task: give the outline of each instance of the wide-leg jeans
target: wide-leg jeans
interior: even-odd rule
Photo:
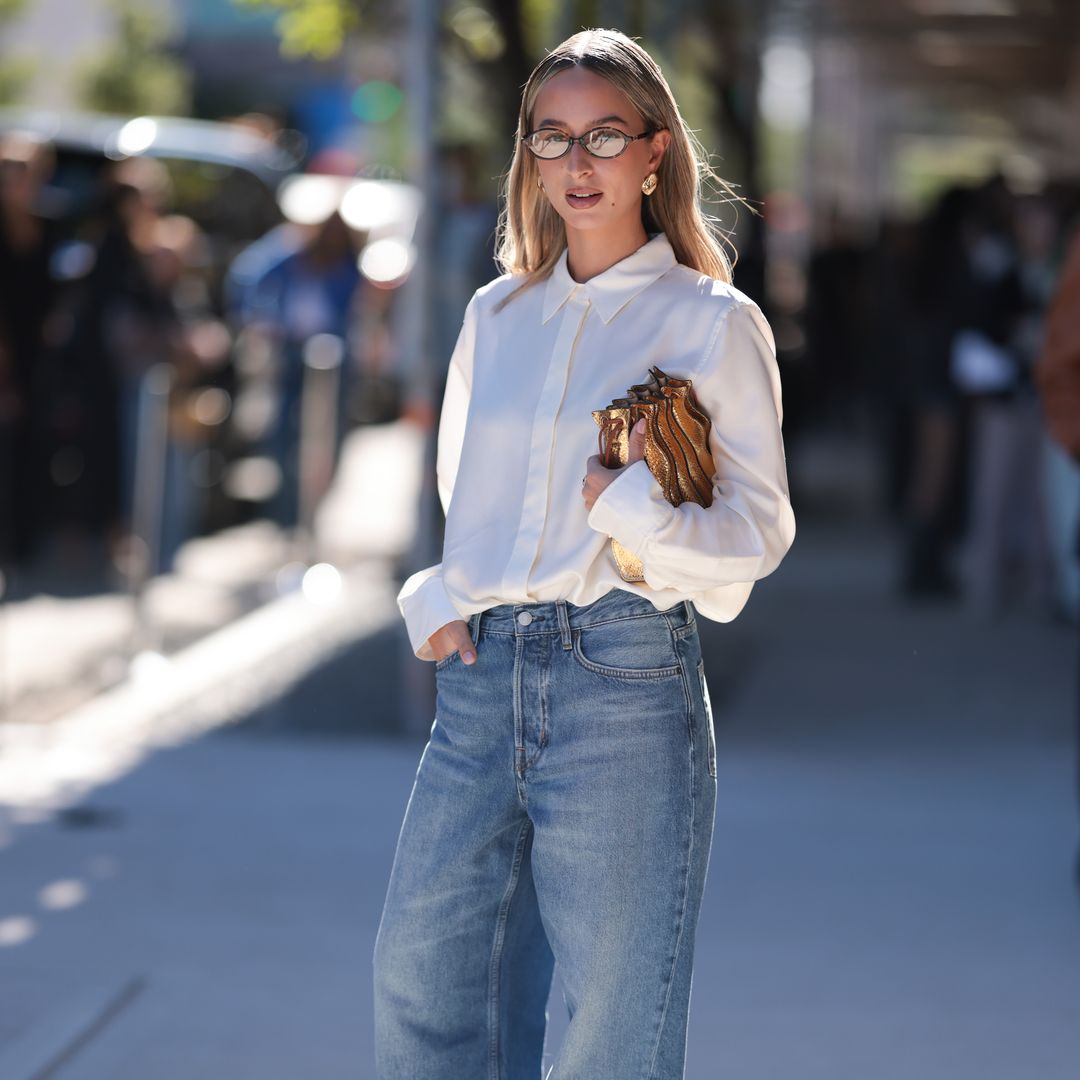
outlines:
[[[479,658],[467,666],[456,652],[436,662],[436,713],[402,823],[374,952],[376,1058],[378,1080],[541,1080],[547,999],[557,958],[570,1019],[564,1043],[544,1080],[679,1080],[683,1075],[695,932],[709,859],[716,793],[714,734],[693,605],[684,601],[662,612],[638,595],[616,588],[587,606],[563,601],[498,605],[468,621]]]

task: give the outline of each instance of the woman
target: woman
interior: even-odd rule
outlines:
[[[416,655],[437,662],[437,714],[406,811],[375,948],[376,1053],[380,1080],[515,1080],[539,1077],[553,959],[558,960],[571,1020],[548,1080],[617,1080],[682,1077],[695,929],[711,843],[716,771],[712,725],[694,613],[729,621],[742,608],[754,580],[773,571],[794,538],[780,431],[779,385],[771,335],[757,307],[728,284],[730,266],[698,207],[700,171],[690,136],[659,68],[641,48],[617,31],[594,30],[575,35],[541,61],[526,84],[502,224],[500,262],[508,273],[478,290],[469,304],[449,370],[439,434],[438,484],[447,519],[442,563],[411,576],[398,597]],[[644,379],[654,363],[673,376],[692,379],[699,402],[712,419],[711,447],[717,469],[712,506],[669,505],[642,457],[642,432],[633,434],[630,465],[609,471],[596,456],[597,430],[590,413]],[[624,582],[611,555],[611,536],[644,560],[644,582]]]

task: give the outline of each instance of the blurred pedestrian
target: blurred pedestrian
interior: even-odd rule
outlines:
[[[989,241],[980,237],[972,251],[980,313],[968,323],[960,340],[968,348],[969,368],[961,373],[961,388],[970,395],[971,414],[971,488],[968,533],[968,600],[977,611],[990,614],[1024,598],[1042,610],[1049,601],[1049,548],[1042,485],[1043,440],[1041,419],[1032,371],[1041,346],[1045,313],[1055,283],[1057,219],[1050,205],[1042,198],[1030,197],[1015,203],[1010,237],[992,241],[1002,245],[990,268],[980,267],[981,246]]]
[[[437,712],[402,825],[374,952],[377,1075],[381,1080],[498,1075],[510,1080],[539,1076],[553,961],[558,959],[571,1025],[549,1077],[683,1077],[695,933],[711,841],[716,789],[715,744],[694,610],[720,622],[736,617],[756,580],[775,569],[795,535],[780,430],[780,385],[771,332],[755,303],[730,285],[730,261],[699,205],[702,164],[663,74],[642,47],[614,30],[590,30],[571,37],[542,60],[525,85],[500,237],[499,261],[506,273],[472,295],[451,361],[439,428],[438,489],[447,517],[442,562],[410,576],[397,596],[416,656],[436,662]],[[608,470],[596,453],[597,428],[590,414],[643,380],[654,363],[674,377],[689,378],[712,423],[710,445],[716,465],[711,505],[670,505],[644,459],[640,424],[630,436],[630,464]],[[613,558],[610,536],[642,559],[644,580],[624,580]]]
[[[870,264],[870,322],[878,328],[875,343],[876,362],[868,366],[867,384],[874,413],[873,429],[878,436],[885,507],[901,526],[907,525],[907,500],[912,474],[912,454],[914,423],[919,400],[914,360],[918,346],[916,319],[914,314],[915,264],[920,234],[919,223],[887,218],[881,224],[875,254]]]
[[[159,230],[168,195],[168,178],[162,165],[155,161],[136,159],[116,171],[111,218],[99,250],[92,293],[97,297],[100,340],[106,366],[113,378],[116,401],[119,499],[116,518],[111,528],[113,547],[125,547],[133,527],[140,416],[147,374],[158,364],[172,365],[178,344],[179,324],[171,293],[171,275],[162,271],[174,261],[158,244]]]
[[[1046,319],[1045,340],[1036,373],[1047,425],[1051,435],[1074,460],[1080,463],[1080,227],[1074,234],[1064,268]],[[1080,685],[1078,685],[1077,707],[1077,748],[1080,752]],[[1080,851],[1075,867],[1076,883],[1080,888]],[[1077,794],[1080,799],[1080,756],[1077,762]],[[1077,528],[1076,557],[1080,561],[1080,527]]]
[[[50,522],[60,535],[94,547],[105,546],[114,561],[123,563],[130,549],[139,397],[144,375],[157,361],[166,359],[173,320],[167,299],[152,279],[147,262],[156,223],[169,196],[168,177],[159,161],[132,159],[117,164],[103,176],[95,208],[79,225],[78,246],[85,250],[78,271],[66,281],[47,328],[49,388],[47,440],[53,482]]]
[[[963,508],[961,504],[964,428],[960,396],[950,376],[949,363],[969,275],[962,238],[970,215],[971,193],[963,187],[947,189],[923,224],[912,261],[910,284],[910,325],[904,339],[906,376],[901,381],[909,388],[911,411],[904,505],[907,524],[900,581],[905,594],[911,598],[948,599],[959,593],[952,562],[953,541],[961,529]]]
[[[215,316],[204,271],[208,264],[207,239],[191,218],[175,214],[164,217],[156,225],[147,259],[148,273],[169,313],[169,330],[163,355],[171,370],[159,549],[153,560],[157,572],[169,572],[182,544],[200,531],[212,467],[207,454],[219,425],[227,418],[230,405],[228,394],[215,384],[228,362],[231,338],[225,324]]]
[[[54,167],[54,154],[49,144],[36,137],[15,133],[0,139],[0,562],[26,563],[34,552],[43,523],[42,500],[47,481],[47,471],[35,433],[42,420],[42,383],[40,372],[43,328],[52,302],[53,286],[49,264],[56,242],[56,224],[41,212],[40,195]]]
[[[257,299],[256,290],[259,283],[270,269],[298,250],[304,240],[300,226],[287,220],[276,225],[240,251],[229,265],[223,281],[223,304],[226,318],[234,329],[240,329],[255,317]]]
[[[871,275],[867,251],[860,241],[857,223],[845,216],[838,205],[833,209],[822,229],[823,234],[811,255],[807,271],[806,325],[807,355],[817,396],[815,412],[836,426],[851,428],[857,421],[867,387],[866,358],[868,354]]]
[[[345,360],[338,371],[336,446],[341,445],[350,380],[349,348],[361,280],[352,232],[336,209],[294,250],[282,249],[278,257],[268,263],[246,291],[239,322],[268,342],[276,359],[276,406],[266,441],[267,449],[280,468],[281,478],[271,515],[283,528],[297,525],[299,511],[299,466],[300,410],[304,378],[304,349],[315,335],[330,335],[339,339]]]

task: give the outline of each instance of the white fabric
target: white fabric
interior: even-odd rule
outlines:
[[[757,306],[738,290],[679,264],[662,232],[610,269],[580,285],[569,276],[565,251],[548,279],[522,292],[498,313],[494,306],[521,282],[506,274],[478,290],[469,303],[450,363],[438,434],[437,483],[446,521],[442,562],[409,576],[397,598],[416,656],[434,660],[427,638],[446,623],[502,603],[564,600],[584,606],[616,587],[638,593],[661,610],[688,598],[702,616],[728,622],[742,610],[754,582],[775,569],[795,537],[782,442],[780,385],[771,330]],[[698,402],[712,420],[711,446],[717,468],[712,506],[671,506],[643,460],[625,468],[587,512],[581,492],[588,458],[598,452],[598,429],[590,413],[645,379],[652,364],[674,377],[692,379]],[[643,560],[645,582],[623,582],[611,553],[610,535]]]

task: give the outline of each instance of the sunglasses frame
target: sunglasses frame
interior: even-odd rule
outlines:
[[[638,135],[630,135],[608,125],[601,125],[588,131],[577,137],[571,136],[559,129],[550,127],[540,128],[521,136],[520,140],[535,158],[546,161],[558,160],[567,155],[575,142],[581,145],[585,152],[600,160],[611,160],[625,153],[632,142],[648,137],[656,133],[656,129],[649,129]],[[602,155],[590,150],[585,141],[591,135],[598,131],[615,131],[625,139],[624,146],[617,153],[610,155]],[[552,131],[565,138],[565,147],[561,153],[553,156],[545,157],[535,152],[528,141],[535,135],[543,131]]]

